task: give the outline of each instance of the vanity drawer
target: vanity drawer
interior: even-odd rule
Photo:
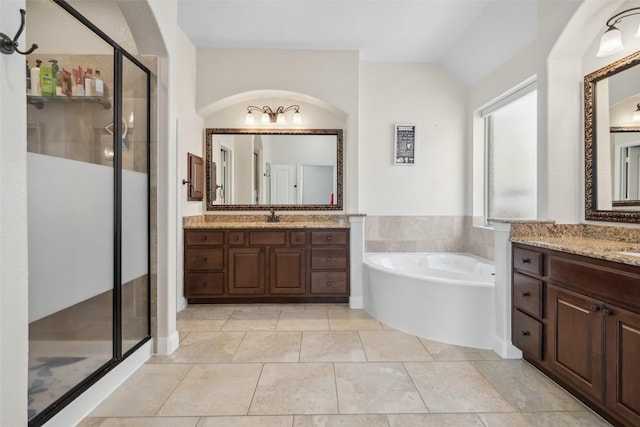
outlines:
[[[224,248],[212,248],[202,249],[188,248],[185,252],[185,268],[187,271],[198,270],[222,270],[224,267]]]
[[[190,230],[185,232],[185,244],[189,246],[202,245],[220,245],[224,244],[224,231],[196,231]]]
[[[185,292],[187,297],[213,295],[222,295],[224,292],[224,273],[220,272],[215,273],[187,273],[185,277]]]
[[[525,355],[532,357],[539,361],[542,360],[542,323],[523,313],[518,310],[513,310],[513,317],[512,336],[514,345],[522,350]]]
[[[229,234],[229,245],[244,245],[245,243],[245,232],[241,231],[230,231]]]
[[[311,256],[311,269],[344,269],[347,265],[347,252],[346,248],[313,248]]]
[[[347,291],[347,272],[311,272],[311,294],[345,294]]]
[[[259,245],[278,246],[286,244],[286,231],[250,231],[249,234],[249,245]]]
[[[340,231],[337,230],[333,231],[311,231],[311,245],[345,245],[347,242],[347,233],[344,231]]]
[[[513,268],[519,270],[540,276],[543,274],[542,267],[543,269],[542,253],[536,251],[519,248],[513,248]]]
[[[306,231],[291,231],[290,236],[290,244],[293,245],[302,245],[306,244]]]
[[[525,275],[514,273],[513,278],[513,303],[515,307],[540,319],[543,317],[543,300],[542,296],[543,288],[543,282]]]

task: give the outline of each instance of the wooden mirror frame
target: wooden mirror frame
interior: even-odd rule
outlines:
[[[206,211],[213,211],[252,211],[261,210],[292,211],[343,210],[343,129],[253,129],[231,128],[206,128],[205,139],[206,165]],[[286,205],[278,204],[212,204],[212,186],[216,180],[212,172],[213,155],[210,141],[213,134],[232,134],[251,135],[255,134],[266,135],[336,135],[336,153],[336,197],[335,204],[314,205],[290,204]]]
[[[594,137],[596,124],[594,107],[595,103],[595,85],[599,81],[634,66],[640,65],[640,51],[625,57],[589,74],[584,77],[584,120],[585,132],[584,136],[585,146],[585,220],[632,223],[640,223],[640,211],[618,210],[597,210],[597,188],[596,159],[594,155],[596,142]],[[630,204],[625,202],[626,207]]]

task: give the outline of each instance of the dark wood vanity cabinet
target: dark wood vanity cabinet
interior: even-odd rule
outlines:
[[[202,241],[202,236],[210,231],[191,229],[185,230],[185,281],[184,292],[190,303],[259,302],[347,302],[349,294],[349,238],[348,229],[295,229],[276,228],[266,229],[217,230],[220,235],[215,246],[222,261],[215,269],[207,270],[208,274],[220,274],[216,293],[206,292],[198,287],[202,283],[194,282],[194,271],[187,259],[204,245],[193,245]],[[208,236],[207,242],[211,242],[212,237]]]
[[[513,310],[512,342],[523,351],[524,357],[616,425],[640,426],[640,267],[622,264],[518,244],[513,244],[512,304]]]

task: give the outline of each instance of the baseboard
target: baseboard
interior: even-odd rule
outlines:
[[[156,339],[157,345],[157,354],[162,355],[169,355],[173,353],[179,346],[179,335],[176,330],[172,335],[168,337],[160,337]]]
[[[349,298],[349,307],[352,309],[360,309],[364,308],[363,298],[362,296],[354,297],[353,296]]]
[[[495,336],[492,348],[494,352],[504,359],[518,359],[522,358],[522,354],[521,350],[516,347],[508,340],[504,340],[497,336]]]
[[[78,424],[86,417],[106,398],[120,385],[151,357],[153,348],[151,339],[149,340],[135,352],[128,357],[63,409],[47,422],[44,425],[44,427],[65,427],[74,426]]]

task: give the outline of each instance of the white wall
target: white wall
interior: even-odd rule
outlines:
[[[359,212],[358,162],[359,78],[359,56],[357,52],[343,51],[291,51],[236,49],[198,49],[197,58],[197,109],[205,118],[211,115],[210,107],[216,104],[248,92],[275,91],[283,91],[299,95],[291,98],[287,105],[308,97],[322,101],[317,106],[340,111],[346,116],[344,139],[345,145],[345,211],[352,213]]]
[[[0,426],[19,426],[25,424],[27,411],[28,297],[27,232],[27,193],[26,136],[25,64],[23,55],[0,55],[0,67],[2,77],[0,81],[0,338]],[[18,29],[20,18],[19,9],[26,7],[23,0],[2,0],[0,4],[0,29],[12,37]],[[24,48],[26,44],[24,35],[19,39],[20,47]]]
[[[362,211],[370,215],[465,215],[465,189],[467,173],[464,154],[470,150],[465,141],[466,96],[464,87],[439,67],[427,64],[385,63],[362,62],[360,76],[360,194]],[[416,125],[416,159],[414,166],[393,166],[394,123],[410,123]]]

